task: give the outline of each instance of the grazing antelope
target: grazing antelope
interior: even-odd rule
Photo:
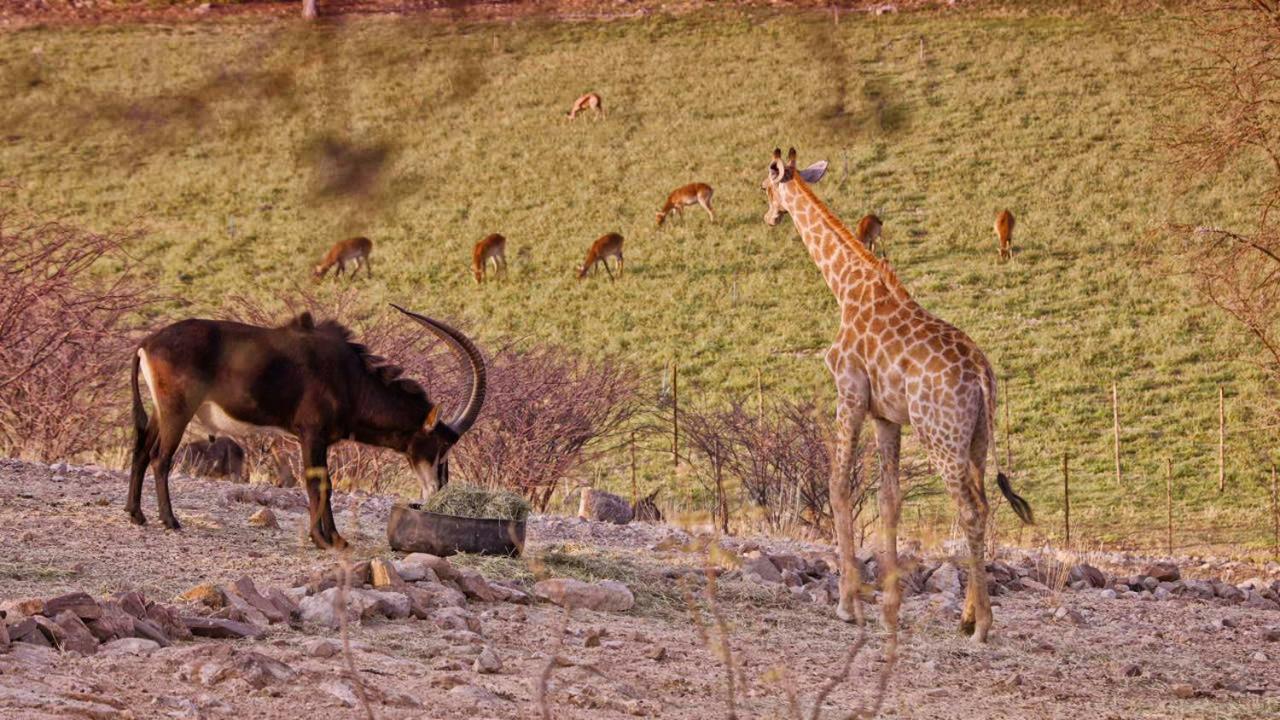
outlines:
[[[495,274],[501,273],[504,279],[507,275],[507,267],[505,257],[506,238],[500,234],[494,233],[486,236],[476,243],[473,249],[473,274],[477,283],[483,283],[485,280],[487,264],[491,259],[493,261]]]
[[[664,518],[655,501],[659,491],[656,490],[648,496],[640,499],[632,505],[633,517],[635,521],[654,523],[661,523]]]
[[[579,97],[574,103],[567,115],[569,120],[575,119],[578,113],[588,110],[595,110],[597,119],[607,117],[600,94],[593,92],[589,92]]]
[[[1011,246],[1015,220],[1013,214],[1007,209],[999,212],[995,219],[994,227],[999,243],[999,256],[1001,261],[1010,260],[1012,255]]]
[[[135,525],[147,522],[141,508],[142,481],[149,461],[152,466],[162,522],[173,530],[181,528],[169,502],[168,479],[174,454],[192,418],[211,431],[233,435],[271,433],[296,437],[300,443],[310,510],[310,536],[318,547],[342,547],[346,544],[336,530],[330,502],[331,485],[326,466],[328,447],[345,439],[404,452],[421,481],[424,497],[448,482],[448,451],[476,421],[486,393],[486,367],[481,353],[469,338],[444,323],[392,306],[443,339],[468,365],[472,381],[467,403],[452,420],[439,421],[439,408],[417,382],[401,377],[402,370],[369,353],[365,347],[352,341],[351,331],[333,320],[316,324],[308,312],[279,327],[258,327],[235,322],[191,319],[172,324],[143,339],[132,365],[132,406],[135,440],[126,509]],[[148,419],[138,387],[141,374],[149,390],[156,412]]]
[[[234,481],[243,483],[248,481],[246,470],[244,449],[231,438],[209,435],[207,440],[199,440],[187,443],[176,453],[174,463],[193,475],[209,477],[231,477]]]
[[[981,348],[961,330],[929,313],[913,298],[889,264],[870,253],[810,187],[826,173],[825,161],[798,170],[794,148],[786,158],[775,148],[762,184],[768,207],[763,219],[768,226],[776,226],[783,214],[789,215],[807,250],[840,307],[840,329],[824,360],[835,384],[837,433],[829,478],[830,498],[841,564],[837,616],[843,620],[864,621],[860,597],[862,567],[855,554],[852,492],[858,439],[865,419],[873,420],[880,461],[881,558],[877,575],[886,579],[881,607],[890,642],[896,642],[901,595],[899,584],[897,538],[901,501],[899,470],[902,425],[910,425],[957,507],[959,524],[966,536],[970,563],[960,629],[984,643],[993,621],[984,557],[990,507],[984,480],[988,456],[995,466],[996,485],[1020,519],[1030,524],[1034,518],[1029,504],[1015,493],[1007,476],[1000,471],[996,440],[997,376]]]
[[[674,190],[668,197],[664,205],[656,214],[658,227],[662,225],[668,215],[674,210],[681,219],[683,218],[683,207],[698,204],[709,214],[710,218],[714,223],[715,217],[711,204],[713,189],[705,183],[690,183]]]
[[[354,278],[355,273],[363,266],[366,270],[366,274],[371,276],[370,256],[372,249],[372,241],[365,237],[360,236],[348,239],[334,244],[313,271],[315,279],[320,280],[336,264],[338,268],[335,274],[335,278],[341,275],[346,269],[348,261],[356,266],[352,271],[350,277]]]
[[[870,251],[874,252],[876,242],[881,235],[882,223],[880,219],[874,214],[866,214],[859,222],[855,231],[855,239]]]
[[[577,277],[580,280],[586,277],[589,271],[595,270],[597,264],[603,264],[611,280],[615,279],[608,263],[608,258],[615,257],[617,261],[618,275],[622,276],[624,262],[622,249],[623,237],[617,233],[607,233],[596,240],[589,249],[584,264],[579,268]]]

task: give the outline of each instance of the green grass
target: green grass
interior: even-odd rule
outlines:
[[[1060,457],[1071,453],[1075,536],[1141,545],[1163,538],[1164,461],[1173,461],[1180,524],[1238,548],[1262,547],[1270,536],[1262,477],[1277,434],[1230,432],[1228,494],[1216,494],[1217,385],[1226,386],[1230,427],[1255,426],[1264,390],[1247,344],[1217,312],[1200,306],[1185,281],[1146,263],[1133,249],[1169,220],[1242,226],[1253,214],[1243,198],[1261,176],[1231,176],[1181,189],[1152,140],[1161,113],[1178,114],[1168,75],[1187,57],[1180,26],[1165,15],[998,16],[975,13],[842,18],[725,11],[588,24],[532,22],[461,28],[385,18],[352,19],[337,27],[247,24],[39,29],[7,34],[0,64],[0,176],[17,178],[19,202],[98,229],[140,224],[150,231],[131,251],[161,289],[175,296],[163,316],[217,313],[229,293],[269,298],[293,291],[330,242],[357,231],[375,239],[375,279],[358,281],[372,312],[393,300],[428,313],[464,318],[483,340],[512,335],[562,344],[595,355],[622,354],[658,383],[663,366],[679,359],[684,401],[714,403],[753,391],[760,370],[770,396],[833,396],[820,354],[836,333],[836,305],[790,227],[766,228],[760,184],[772,147],[798,147],[802,164],[825,157],[833,167],[817,190],[849,224],[872,209],[886,221],[885,243],[902,277],[923,305],[967,331],[993,359],[1011,409],[1015,477],[1051,536],[1060,533]],[[325,194],[320,149],[325,138],[355,143],[364,158],[386,160],[360,196]],[[670,188],[695,180],[713,184],[719,220],[714,226],[697,210],[659,232],[652,216]],[[592,239],[613,229],[626,235],[627,278],[575,281],[572,273]],[[472,243],[495,230],[509,239],[510,283],[476,287],[466,270]],[[1016,261],[997,266],[991,218],[1003,206],[1017,214]],[[1126,484],[1112,481],[1110,383],[1120,387]],[[590,88],[604,95],[608,120],[563,121],[571,100]],[[646,483],[670,481],[657,461],[648,463]]]

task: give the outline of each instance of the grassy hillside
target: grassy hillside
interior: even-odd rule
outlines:
[[[1266,455],[1276,457],[1276,433],[1234,431],[1257,425],[1262,388],[1239,336],[1213,311],[1200,307],[1183,282],[1141,262],[1133,248],[1170,219],[1231,225],[1252,217],[1239,197],[1250,177],[1177,191],[1151,140],[1160,112],[1176,113],[1167,75],[1184,59],[1177,22],[1164,16],[1016,17],[944,14],[844,18],[722,13],[585,24],[522,23],[460,28],[373,17],[322,29],[241,24],[31,30],[6,36],[0,67],[0,175],[19,179],[18,200],[95,228],[140,224],[150,231],[133,250],[161,287],[179,298],[165,314],[215,313],[228,292],[274,297],[300,284],[327,244],[357,231],[375,239],[375,279],[359,281],[372,309],[388,299],[469,322],[482,337],[518,335],[627,357],[654,377],[678,358],[684,399],[711,403],[754,390],[759,369],[769,394],[832,397],[821,356],[836,328],[835,304],[789,225],[767,229],[760,185],[772,147],[796,145],[803,163],[826,157],[833,167],[818,191],[849,224],[872,209],[884,219],[887,251],[918,300],[974,337],[994,361],[1011,408],[1014,469],[1050,536],[1060,532],[1060,457],[1071,453],[1075,538],[1142,544],[1163,538],[1164,462],[1173,462],[1180,531],[1189,540],[1264,545],[1270,534],[1262,477]],[[670,188],[696,179],[716,187],[717,224],[692,210],[684,223],[655,229],[653,214]],[[627,277],[576,282],[572,273],[592,239],[611,229],[626,235]],[[472,243],[493,230],[508,236],[512,282],[476,287],[466,270]],[[1228,393],[1230,493],[1216,493],[1217,385]],[[1005,206],[1018,217],[1015,261],[998,266],[991,220]],[[1126,484],[1112,480],[1110,384],[1119,383]],[[572,98],[592,88],[604,96],[608,120],[563,120]],[[925,522],[941,506],[932,498],[918,516]]]

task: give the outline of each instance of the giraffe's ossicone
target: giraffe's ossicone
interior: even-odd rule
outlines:
[[[861,569],[855,555],[852,510],[853,453],[864,418],[874,420],[880,461],[881,573],[884,583],[883,615],[887,627],[895,638],[901,597],[897,567],[897,527],[901,502],[898,474],[901,427],[911,424],[955,502],[970,551],[968,583],[961,628],[982,643],[993,623],[983,553],[988,511],[984,480],[988,452],[995,461],[999,488],[1023,522],[1032,523],[1031,507],[1014,492],[1006,476],[999,471],[995,442],[996,379],[986,356],[964,332],[924,310],[911,296],[887,263],[876,258],[814,193],[809,185],[818,182],[827,171],[825,161],[797,171],[795,149],[786,158],[775,148],[763,186],[768,202],[764,223],[774,227],[784,214],[789,215],[840,307],[839,333],[825,358],[837,388],[837,446],[833,459],[830,491],[841,564],[839,618],[863,621],[860,599]]]

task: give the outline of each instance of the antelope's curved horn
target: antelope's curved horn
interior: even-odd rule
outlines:
[[[465,360],[469,363],[473,376],[469,398],[465,406],[456,417],[446,423],[457,435],[461,436],[474,425],[484,401],[487,387],[487,375],[486,366],[481,352],[466,335],[444,323],[408,310],[392,302],[391,306],[422,325],[448,344]]]

